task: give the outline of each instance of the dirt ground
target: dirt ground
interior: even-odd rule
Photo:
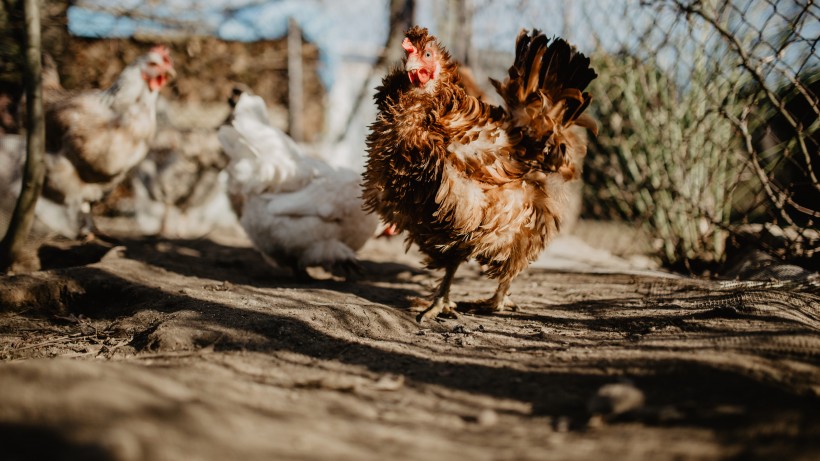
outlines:
[[[427,295],[439,275],[422,270],[416,252],[404,253],[401,239],[371,241],[361,253],[365,274],[353,282],[317,272],[324,280],[297,284],[287,272],[267,266],[241,235],[225,234],[196,240],[128,239],[81,244],[53,239],[40,250],[43,271],[0,278],[0,459],[102,460],[443,459],[497,460],[542,459],[602,460],[820,459],[820,277],[792,267],[746,273],[744,281],[721,281],[682,277],[637,267],[635,261],[597,255],[560,244],[514,282],[513,295],[521,310],[491,316],[468,314],[418,325],[414,320],[416,299]],[[466,265],[458,272],[452,294],[456,301],[486,297],[495,289],[475,265]]]

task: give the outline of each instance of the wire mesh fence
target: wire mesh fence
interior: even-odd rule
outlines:
[[[595,110],[603,126],[602,135],[593,141],[589,158],[587,198],[593,213],[643,221],[657,239],[658,256],[670,264],[709,260],[720,262],[727,256],[726,242],[755,236],[762,247],[786,258],[815,256],[820,205],[820,184],[817,179],[818,157],[818,89],[820,69],[816,47],[818,38],[818,8],[810,1],[777,2],[744,0],[731,2],[665,0],[626,5],[624,17],[635,17],[636,41],[613,53],[598,46],[594,55],[601,74],[593,89],[599,98]]]
[[[518,28],[536,28],[567,38],[592,59],[599,76],[589,88],[595,100],[589,109],[599,122],[600,135],[590,139],[590,149],[585,162],[584,214],[588,217],[639,222],[651,237],[658,256],[669,265],[692,269],[695,265],[723,263],[736,245],[752,243],[784,259],[805,259],[816,264],[820,255],[820,194],[818,145],[820,141],[820,8],[814,0],[613,0],[574,2],[568,0],[460,0],[471,28],[465,58],[479,79],[502,76],[511,61],[512,44]],[[429,2],[417,0],[417,20],[442,18],[447,16],[446,6],[457,2]],[[219,17],[231,17],[239,13],[228,7]],[[247,1],[241,5],[262,5],[267,1]],[[440,35],[447,35],[447,27],[440,27]]]
[[[665,263],[691,268],[696,264],[724,262],[729,244],[752,243],[785,259],[802,258],[817,263],[820,195],[818,144],[820,140],[820,56],[817,47],[820,30],[820,9],[813,0],[658,0],[563,3],[562,8],[543,9],[543,2],[520,2],[517,7],[533,24],[544,23],[565,35],[591,56],[599,76],[590,87],[595,99],[590,107],[600,124],[600,136],[591,140],[585,167],[585,215],[592,217],[640,222],[653,237],[657,253]],[[488,31],[476,30],[478,36]]]

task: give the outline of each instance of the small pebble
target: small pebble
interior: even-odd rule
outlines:
[[[644,393],[635,387],[630,383],[613,383],[602,386],[594,396],[588,401],[588,409],[591,414],[612,417],[635,411],[643,407],[645,402]]]
[[[564,433],[569,432],[570,426],[570,419],[566,416],[560,416],[555,422],[555,431],[560,433]]]
[[[498,415],[494,410],[490,409],[485,409],[480,412],[477,418],[477,422],[480,426],[487,427],[493,426],[497,424],[499,419]]]

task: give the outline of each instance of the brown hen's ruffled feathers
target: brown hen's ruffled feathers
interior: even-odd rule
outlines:
[[[492,309],[503,309],[510,281],[540,253],[559,228],[567,197],[566,182],[579,174],[574,164],[586,153],[583,137],[570,129],[576,125],[594,130],[595,123],[583,114],[592,97],[583,90],[595,76],[588,59],[561,39],[550,40],[538,31],[518,34],[515,61],[505,82],[492,81],[507,107],[493,106],[466,94],[456,66],[443,46],[423,28],[413,27],[407,33],[409,54],[415,50],[433,53],[441,69],[428,86],[415,86],[408,77],[403,63],[385,76],[375,98],[379,112],[367,140],[369,157],[364,175],[364,206],[408,234],[408,244],[416,243],[427,257],[428,268],[446,268],[450,276],[461,262],[473,258],[486,267],[486,275],[500,280],[497,295],[487,302]],[[449,278],[448,274],[435,296],[448,306]]]

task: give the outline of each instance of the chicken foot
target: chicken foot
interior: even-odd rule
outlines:
[[[416,318],[418,323],[423,323],[426,319],[434,318],[441,314],[446,314],[457,317],[456,311],[456,303],[449,300],[450,287],[459,264],[454,264],[445,268],[445,273],[436,291],[432,304],[424,311],[419,314]]]
[[[117,241],[117,239],[110,237],[99,229],[96,224],[92,211],[93,204],[84,200],[80,206],[78,212],[78,220],[80,223],[80,227],[76,236],[86,243],[97,241]]]
[[[476,302],[473,306],[476,311],[486,311],[490,313],[503,311],[508,308],[513,311],[517,311],[518,309],[517,305],[509,298],[509,290],[512,279],[502,279],[499,283],[498,287],[493,296],[485,300]]]

